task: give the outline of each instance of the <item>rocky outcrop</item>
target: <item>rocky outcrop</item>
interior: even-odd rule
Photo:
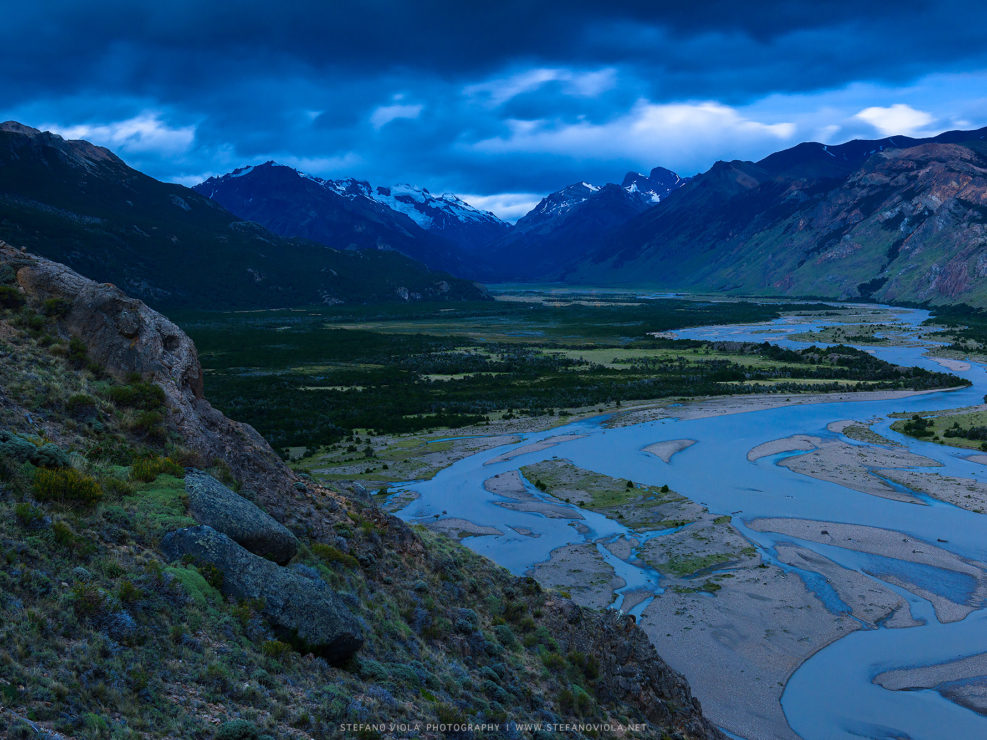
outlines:
[[[213,565],[223,574],[221,592],[237,600],[251,600],[261,604],[261,612],[281,639],[290,642],[301,650],[315,653],[336,664],[343,662],[363,646],[364,628],[335,592],[325,582],[302,569],[284,568],[250,552],[227,536],[206,525],[173,531],[164,537],[160,547],[167,558],[173,561],[188,556],[195,562]]]
[[[190,513],[201,524],[209,526],[226,535],[251,552],[283,565],[296,554],[298,542],[294,535],[285,527],[254,504],[239,495],[208,474],[197,471],[189,471],[184,478]]]
[[[171,424],[188,446],[209,463],[217,460],[225,462],[242,485],[274,503],[292,492],[295,477],[261,436],[251,426],[228,419],[205,400],[202,370],[194,344],[178,326],[140,301],[129,297],[111,284],[94,282],[63,265],[22,251],[0,241],[0,267],[7,265],[16,270],[16,280],[30,302],[37,305],[52,299],[64,301],[67,308],[60,319],[60,327],[68,334],[85,342],[90,358],[112,376],[122,380],[135,373],[164,389]]]

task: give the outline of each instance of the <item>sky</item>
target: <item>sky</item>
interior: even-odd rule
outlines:
[[[718,159],[756,159],[808,139],[828,143],[901,134],[916,136],[987,126],[987,3],[968,0],[682,2],[614,0],[285,0],[280,4],[250,0],[41,0],[29,4],[0,0],[0,117],[110,147],[130,165],[162,180],[190,185],[241,166],[274,160],[323,177],[357,177],[378,186],[409,182],[438,193],[451,192],[513,221],[548,193],[575,182],[619,182],[625,173],[663,166],[687,176],[706,170]]]

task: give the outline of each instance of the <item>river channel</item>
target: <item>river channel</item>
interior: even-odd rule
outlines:
[[[419,495],[397,514],[407,521],[426,522],[442,516],[498,528],[504,534],[469,537],[463,543],[520,575],[550,558],[555,549],[576,543],[599,543],[633,535],[638,546],[671,531],[631,532],[620,522],[551,498],[552,506],[577,510],[579,527],[570,518],[505,507],[504,498],[483,485],[493,477],[551,458],[565,458],[580,468],[649,485],[666,485],[716,515],[731,515],[734,529],[746,538],[765,563],[798,576],[823,610],[846,618],[851,611],[831,582],[832,567],[857,574],[906,602],[909,624],[859,623],[813,652],[768,697],[777,709],[778,695],[787,727],[783,731],[753,719],[735,724],[723,719],[728,709],[710,715],[736,737],[873,738],[938,738],[987,737],[987,718],[930,687],[904,691],[884,688],[874,678],[890,671],[940,665],[987,652],[987,610],[980,586],[987,569],[987,516],[897,486],[915,500],[902,500],[872,495],[792,470],[778,463],[806,452],[788,451],[751,460],[747,454],[759,445],[799,434],[863,446],[827,428],[836,420],[870,419],[872,430],[907,450],[941,464],[922,472],[987,483],[987,465],[967,459],[973,451],[913,440],[890,430],[892,412],[918,412],[982,404],[987,389],[985,368],[971,362],[968,369],[950,371],[972,382],[968,388],[886,399],[813,403],[694,418],[666,418],[621,426],[608,425],[609,414],[526,436],[522,442],[485,451],[460,460],[428,480],[405,483],[399,489]],[[877,528],[954,555],[970,569],[965,571],[878,554],[855,545],[800,536],[778,521],[844,524]],[[786,317],[767,324],[701,327],[673,332],[680,338],[769,342],[792,348],[810,346],[789,336],[820,329],[834,322]],[[884,307],[896,314],[898,346],[857,346],[895,364],[944,371],[944,367],[926,354],[931,344],[918,338],[926,311]],[[630,557],[622,559],[600,546],[600,553],[626,585],[614,595],[613,607],[622,608],[625,593],[650,593],[627,610],[639,617],[664,591],[662,574]],[[815,572],[809,558],[796,566],[779,558],[779,547],[796,547],[828,565]],[[644,449],[671,440],[696,440],[664,461]],[[939,598],[971,608],[967,615],[947,619],[934,608]],[[730,674],[729,666],[708,666],[723,673],[717,680],[743,682],[744,676]],[[522,479],[528,495],[539,500],[550,498]],[[718,595],[706,594],[702,603],[715,605]],[[708,711],[711,700],[696,691]],[[756,524],[761,519],[777,523],[767,527]],[[671,663],[689,676],[686,666]]]

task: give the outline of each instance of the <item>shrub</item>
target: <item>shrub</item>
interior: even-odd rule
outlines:
[[[581,686],[573,686],[572,692],[575,702],[576,708],[581,715],[588,715],[593,709],[594,702],[592,698]]]
[[[71,464],[68,454],[58,446],[51,443],[45,443],[36,449],[30,460],[33,464],[40,467],[53,468],[58,468],[67,467]]]
[[[167,434],[163,426],[164,416],[160,411],[141,411],[132,422],[128,424],[129,431],[147,440],[162,443],[166,440]]]
[[[5,308],[14,309],[19,308],[24,305],[25,301],[24,297],[17,288],[7,285],[0,285],[0,308]]]
[[[512,650],[518,646],[518,642],[513,632],[509,626],[505,624],[494,626],[494,632],[499,642],[507,648]]]
[[[356,558],[348,554],[333,546],[323,543],[317,542],[312,545],[311,549],[314,554],[328,564],[338,563],[351,568],[355,568],[359,567],[359,563]]]
[[[104,392],[107,398],[118,406],[148,411],[153,411],[157,409],[164,403],[165,395],[163,390],[159,386],[136,377],[131,379],[128,384],[111,386]]]
[[[71,468],[61,469],[55,469],[39,468],[34,475],[34,494],[37,499],[43,501],[53,501],[67,504],[92,506],[103,497],[103,491],[99,484],[94,479]]]
[[[264,655],[274,658],[279,658],[291,650],[291,646],[287,643],[274,639],[264,641],[261,645],[261,650]]]
[[[153,482],[160,474],[165,474],[180,478],[184,477],[185,469],[169,458],[153,457],[139,458],[132,463],[129,476],[131,480],[142,482]]]
[[[125,603],[129,603],[137,601],[141,599],[143,594],[140,588],[128,580],[124,580],[119,583],[118,590],[118,596],[121,602]]]
[[[114,477],[107,477],[102,483],[105,492],[111,495],[118,496],[127,496],[132,495],[135,491],[135,487],[130,482]]]
[[[552,652],[546,652],[541,655],[541,659],[546,668],[554,672],[560,672],[566,668],[566,661],[560,654]]]
[[[95,550],[95,545],[92,541],[77,534],[66,522],[59,520],[52,525],[52,531],[55,541],[60,545],[71,550],[78,555],[83,555],[90,554]]]
[[[42,444],[33,442],[29,439],[5,430],[0,430],[0,456],[21,463],[27,462],[40,467],[67,467],[70,463],[68,454],[56,445],[49,443]]]
[[[66,315],[71,308],[71,302],[65,299],[58,297],[54,297],[44,301],[41,308],[42,314],[53,317],[60,317]]]
[[[218,567],[210,563],[196,563],[195,566],[207,583],[215,589],[220,590],[224,581],[224,574]]]
[[[102,613],[106,610],[106,598],[104,593],[96,587],[89,584],[81,583],[72,586],[72,605],[77,617],[82,618],[92,617]]]
[[[70,339],[68,351],[68,364],[74,369],[80,369],[84,367],[88,364],[88,350],[86,344],[80,339],[74,337]]]
[[[19,523],[26,527],[30,527],[39,523],[43,518],[43,512],[39,509],[31,504],[26,502],[20,502],[15,505],[15,515]]]

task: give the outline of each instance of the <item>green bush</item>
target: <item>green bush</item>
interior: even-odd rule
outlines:
[[[118,590],[118,597],[122,603],[131,603],[139,600],[143,597],[143,593],[139,587],[134,584],[129,580],[124,580],[119,583]]]
[[[88,350],[86,344],[80,339],[74,337],[70,339],[68,351],[68,363],[74,369],[80,369],[84,367],[88,364]]]
[[[27,439],[11,432],[4,430],[0,430],[0,457],[9,459],[16,462],[29,462],[38,447]]]
[[[164,419],[164,415],[159,411],[141,411],[137,415],[127,426],[130,431],[148,441],[163,443],[167,437],[167,433],[163,425]]]
[[[158,456],[137,459],[131,464],[130,476],[131,480],[143,482],[153,482],[161,473],[184,479],[185,469],[171,459]]]
[[[42,305],[41,310],[42,314],[53,317],[60,317],[65,315],[71,310],[71,302],[65,299],[58,297],[45,300]]]
[[[275,658],[280,658],[291,650],[291,646],[287,643],[274,639],[264,641],[261,645],[261,650],[265,656]]]
[[[313,553],[328,564],[338,563],[351,568],[355,568],[359,567],[359,563],[356,558],[349,554],[344,552],[337,548],[324,543],[316,542],[310,547]]]
[[[35,449],[30,461],[36,466],[50,468],[56,468],[67,467],[71,464],[68,454],[58,446],[51,443],[46,443]]]
[[[52,468],[61,467],[67,467],[70,463],[68,454],[56,445],[49,443],[34,442],[29,439],[6,430],[0,430],[0,458],[5,458],[20,463],[29,462],[35,466]]]
[[[80,505],[91,506],[98,502],[103,496],[103,491],[96,480],[71,468],[61,469],[40,468],[35,471],[33,485],[35,498],[42,501],[51,501],[73,505]]]
[[[541,659],[546,668],[554,672],[559,672],[565,669],[566,665],[566,661],[560,654],[552,652],[546,652],[541,655]]]
[[[207,583],[215,589],[220,590],[224,581],[224,574],[218,567],[210,563],[195,563],[195,566]]]
[[[74,531],[70,525],[63,521],[59,520],[52,525],[53,537],[58,544],[80,555],[91,553],[95,548],[94,544],[86,538],[81,536]]]
[[[19,308],[24,305],[25,301],[24,297],[18,289],[14,287],[6,285],[0,285],[0,308],[5,308],[14,309]]]
[[[149,382],[136,378],[125,385],[112,385],[104,391],[104,395],[117,406],[148,411],[155,411],[164,403],[165,395],[161,387]]]
[[[115,496],[127,496],[131,495],[135,492],[135,488],[133,484],[127,481],[114,477],[108,477],[101,482],[106,493]]]
[[[41,510],[29,503],[25,502],[20,502],[15,505],[15,515],[19,523],[26,527],[30,527],[36,524],[42,520],[44,515]]]

